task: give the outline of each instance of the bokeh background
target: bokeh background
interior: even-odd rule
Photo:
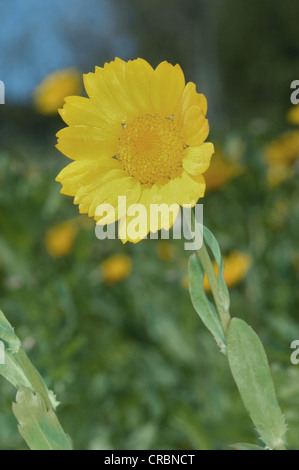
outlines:
[[[71,199],[59,193],[60,185],[54,179],[67,161],[55,148],[56,132],[64,125],[56,112],[52,117],[40,114],[34,104],[33,93],[37,85],[51,72],[71,67],[85,73],[117,57],[127,60],[142,57],[155,66],[163,60],[182,65],[187,81],[193,81],[207,97],[209,105],[210,139],[216,146],[215,164],[207,175],[207,194],[203,202],[205,224],[215,233],[225,256],[238,251],[251,263],[245,263],[236,256],[227,265],[227,277],[230,281],[231,313],[249,322],[261,337],[269,357],[280,402],[288,423],[288,440],[291,448],[299,448],[299,367],[290,363],[290,342],[299,338],[299,258],[298,117],[290,116],[290,83],[298,77],[299,49],[299,3],[294,0],[252,0],[244,3],[239,0],[115,0],[1,0],[0,57],[0,78],[6,85],[6,104],[0,107],[0,305],[21,339],[31,359],[61,402],[58,415],[65,430],[70,434],[77,449],[226,449],[234,442],[257,442],[257,437],[233,382],[226,362],[194,311],[188,293],[187,264],[189,253],[183,251],[183,241],[147,240],[137,245],[124,245],[118,240],[100,241],[95,237],[93,221],[79,215]],[[11,408],[16,391],[0,378],[0,449],[24,449]]]

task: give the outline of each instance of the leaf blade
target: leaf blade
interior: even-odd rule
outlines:
[[[53,410],[51,409],[47,410],[45,403],[40,394],[34,393],[29,388],[21,388],[17,393],[16,401],[13,405],[13,411],[19,423],[19,432],[28,445],[31,450],[72,450],[69,440],[62,428]]]
[[[262,343],[251,327],[242,320],[236,318],[232,319],[228,333],[228,358],[231,370],[245,406],[262,439],[269,448],[278,448],[285,444],[285,435],[286,429],[285,422],[278,403],[272,378],[267,358]]]
[[[205,325],[213,336],[221,351],[225,353],[226,347],[226,341],[222,325],[214,306],[208,299],[204,290],[203,284],[204,272],[195,254],[192,254],[189,260],[189,289],[192,303],[196,311]]]

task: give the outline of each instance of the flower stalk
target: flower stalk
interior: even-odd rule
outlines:
[[[266,354],[259,338],[250,326],[241,319],[230,317],[229,308],[229,293],[223,276],[224,264],[217,241],[209,230],[196,223],[194,212],[188,222],[190,233],[193,220],[194,229],[197,236],[201,235],[200,231],[203,230],[203,244],[190,259],[189,265],[190,293],[194,307],[205,325],[213,335],[221,351],[227,354],[230,369],[239,391],[244,404],[266,448],[281,450],[285,449],[285,439],[286,428],[285,421],[279,406]],[[208,279],[215,303],[215,308],[207,299],[203,284],[205,274]],[[218,266],[218,278],[216,275],[206,244],[211,250]],[[249,444],[242,444],[245,448]]]
[[[217,277],[215,272],[207,249],[204,240],[202,246],[199,250],[197,250],[196,254],[204,270],[209,282],[215,303],[225,335],[228,331],[229,325],[231,319],[229,311],[225,309],[226,308],[222,305],[221,298],[219,292],[219,286]]]

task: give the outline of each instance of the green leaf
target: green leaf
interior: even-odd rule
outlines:
[[[205,325],[214,337],[221,351],[225,352],[226,348],[226,344],[224,332],[216,309],[212,303],[208,299],[204,290],[203,284],[204,276],[204,272],[198,259],[195,253],[189,258],[189,287],[191,299],[194,307],[196,311]]]
[[[3,236],[0,236],[0,245],[1,261],[10,275],[16,275],[20,278],[24,284],[28,285],[32,285],[33,281],[32,280],[32,276],[28,267],[28,266],[22,257],[18,255],[17,251],[7,242]]]
[[[56,400],[55,394],[50,390],[47,387],[42,378],[28,358],[25,352],[21,348],[16,354],[6,351],[5,354],[5,364],[0,365],[0,374],[16,388],[26,387],[34,391],[39,391],[43,397],[48,407],[55,409],[60,404]]]
[[[7,380],[16,388],[25,387],[32,389],[32,386],[27,376],[16,355],[7,351],[5,353],[5,364],[0,366],[0,374]]]
[[[55,410],[59,403],[57,402],[54,393],[48,389],[39,373],[32,364],[21,346],[19,338],[15,335],[14,330],[0,309],[0,340],[4,340],[8,344],[8,348],[5,352],[5,363],[0,365],[0,374],[16,388],[25,387],[29,388],[33,391],[38,391],[43,396],[48,408],[52,407]]]
[[[16,335],[13,328],[6,318],[0,308],[0,340],[5,341],[8,345],[9,350],[15,353],[19,351],[21,344],[19,339]]]
[[[27,388],[21,388],[18,392],[16,398],[16,403],[13,404],[13,411],[19,423],[18,427],[19,431],[31,450],[72,450],[69,440],[62,428],[53,410],[47,410],[45,403],[40,394],[36,393],[36,394]]]
[[[255,445],[247,443],[234,443],[236,444],[232,444],[230,447],[234,448],[236,450],[251,450],[255,451],[260,450],[264,451],[265,449],[262,447]]]
[[[226,311],[229,311],[230,303],[230,298],[228,289],[223,275],[225,264],[224,266],[224,261],[221,253],[219,245],[216,239],[210,230],[205,227],[203,229],[203,235],[205,243],[208,245],[213,254],[215,260],[218,266],[218,275],[219,297],[222,308]]]
[[[268,447],[273,449],[282,447],[285,442],[286,425],[277,400],[273,382],[267,358],[262,343],[252,328],[243,321],[239,319],[234,318],[231,322],[228,334],[228,358],[231,370],[245,406],[261,438]]]

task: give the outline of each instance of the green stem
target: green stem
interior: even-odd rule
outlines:
[[[202,240],[202,246],[195,252],[200,262],[210,284],[211,290],[215,303],[225,334],[227,334],[231,318],[228,310],[223,307],[221,299],[219,293],[219,285],[217,277],[211,260],[207,249],[204,240]],[[194,211],[192,211],[192,222],[196,231],[198,236],[201,235],[200,230],[197,223],[196,223]],[[190,233],[193,229],[189,225]],[[189,224],[189,221],[187,217],[187,223]]]
[[[202,246],[196,253],[198,258],[204,270],[210,285],[212,293],[219,316],[225,333],[225,335],[228,331],[229,325],[231,318],[229,312],[223,308],[219,294],[218,280],[212,263],[206,247],[204,241],[203,242]]]
[[[36,369],[32,364],[28,357],[21,347],[16,356],[20,365],[26,376],[31,384],[34,391],[39,393],[43,398],[48,410],[52,408],[53,410],[53,406],[51,402],[44,382],[39,373]]]

